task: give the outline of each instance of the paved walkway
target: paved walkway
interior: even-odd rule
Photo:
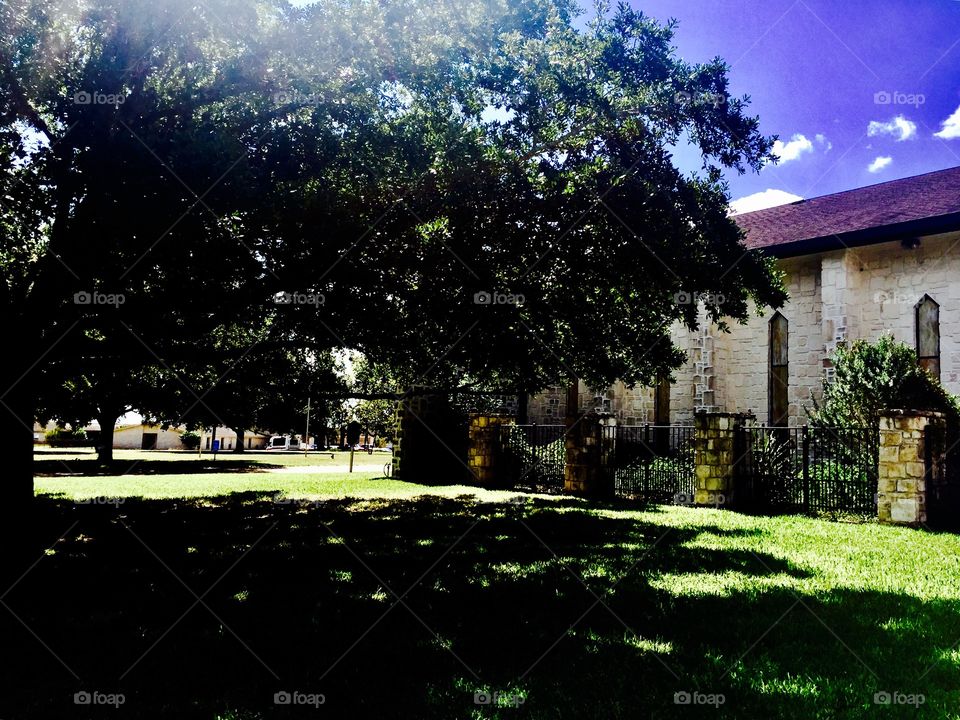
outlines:
[[[327,465],[321,466],[315,465],[293,466],[288,466],[269,468],[264,471],[274,473],[313,474],[340,474],[349,472],[349,465]],[[353,472],[382,472],[386,462],[376,464],[364,464],[354,463]]]

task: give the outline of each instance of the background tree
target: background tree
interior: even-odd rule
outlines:
[[[286,335],[278,316],[283,306],[269,315],[239,319],[216,329],[203,342],[205,346],[198,351],[198,357],[212,359],[211,364],[198,364],[185,372],[191,386],[203,390],[199,392],[186,388],[179,393],[181,400],[176,419],[168,416],[168,422],[194,424],[206,427],[225,426],[235,431],[237,438],[234,451],[243,453],[245,430],[260,430],[284,433],[304,430],[307,402],[313,392],[330,393],[343,390],[343,384],[336,371],[338,365],[329,349],[312,345],[308,340]],[[319,397],[313,403],[312,411],[321,417],[325,411],[325,401]]]
[[[4,136],[0,181],[5,201],[0,209],[0,255],[5,270],[0,299],[9,332],[21,345],[10,375],[17,380],[5,391],[0,426],[12,443],[6,489],[12,514],[32,496],[30,427],[39,403],[40,371],[56,366],[57,357],[68,358],[75,334],[97,333],[115,308],[81,298],[123,294],[127,316],[141,320],[130,326],[153,356],[167,358],[174,348],[187,353],[192,344],[176,340],[196,336],[257,295],[263,262],[246,249],[236,216],[254,200],[261,185],[247,160],[264,128],[256,126],[262,115],[244,96],[268,97],[273,86],[267,72],[282,5],[262,2],[212,3],[198,9],[188,2],[152,3],[136,0],[88,4],[20,0],[0,6],[0,131]],[[254,48],[234,41],[246,31],[258,40]],[[131,370],[141,359],[127,356]],[[215,14],[232,18],[227,26]]]
[[[98,358],[96,363],[90,363],[90,358],[79,358],[70,362],[72,369],[63,371],[56,366],[46,374],[56,377],[67,375],[67,380],[45,387],[40,395],[37,415],[43,425],[50,419],[77,428],[96,420],[100,428],[96,443],[98,461],[106,466],[113,461],[113,441],[116,421],[128,413],[135,412],[148,419],[156,415],[159,408],[169,407],[176,391],[175,380],[167,369],[157,365],[144,365],[131,366],[128,358],[110,363],[104,358]]]
[[[395,431],[397,403],[401,395],[409,386],[413,378],[404,378],[403,373],[399,373],[388,367],[376,365],[363,355],[358,354],[353,357],[351,365],[353,377],[351,388],[361,398],[350,405],[349,412],[351,419],[360,423],[364,434],[373,437],[373,443],[378,438],[386,437],[392,439]]]
[[[569,4],[509,5],[509,19],[523,18],[522,31],[492,32],[485,15],[474,25],[460,17],[457,30],[437,46],[423,24],[449,22],[448,6],[423,11],[415,20],[404,14],[411,6],[401,2],[387,15],[369,18],[368,31],[380,35],[388,51],[346,62],[343,72],[351,87],[380,87],[373,99],[363,103],[350,95],[289,114],[297,136],[312,138],[278,157],[289,174],[274,190],[303,207],[308,223],[277,218],[277,229],[291,238],[302,235],[291,247],[308,248],[313,228],[324,227],[327,248],[319,257],[305,250],[274,268],[293,285],[322,286],[335,320],[317,331],[333,330],[365,355],[440,387],[537,388],[576,376],[599,388],[618,378],[628,383],[652,383],[657,372],[676,368],[685,357],[670,341],[670,329],[677,321],[693,328],[699,320],[696,297],[707,296],[706,313],[710,321],[745,318],[753,304],[778,306],[785,299],[769,261],[744,249],[740,230],[728,216],[723,170],[757,169],[768,159],[772,139],[759,135],[757,120],[744,115],[747,99],[729,97],[725,64],[690,65],[674,57],[671,30],[622,5],[579,30],[572,23]],[[703,172],[686,176],[673,165],[669,148],[687,140],[702,152]],[[330,8],[322,4],[307,18],[308,31],[320,36]],[[414,37],[437,54],[428,68],[407,43]],[[290,168],[304,168],[329,180],[313,184],[289,175]],[[370,320],[358,322],[352,310],[359,302]],[[410,20],[403,29],[389,23],[396,16]],[[344,125],[345,112],[366,122]]]

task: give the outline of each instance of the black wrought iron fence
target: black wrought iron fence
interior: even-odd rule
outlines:
[[[678,425],[664,426],[651,425],[633,426],[620,425],[613,427],[604,428],[607,454],[606,465],[613,474],[615,494],[658,503],[691,503],[693,498],[695,478],[694,449],[694,427]]]
[[[876,513],[878,432],[873,428],[836,428],[748,426],[742,430],[746,437],[741,445],[745,450],[738,469],[740,476],[740,506],[762,512],[803,512],[872,515]]]
[[[517,487],[526,487],[540,491],[557,492],[562,491],[564,480],[565,448],[564,443],[566,428],[562,425],[505,425],[501,427],[506,469],[510,484]]]

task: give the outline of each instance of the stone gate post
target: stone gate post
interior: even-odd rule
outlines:
[[[946,450],[945,417],[942,413],[929,411],[886,410],[881,414],[879,431],[880,435],[878,474],[877,509],[879,522],[914,526],[926,523],[932,509],[936,515],[935,503],[929,502],[946,483],[944,455]]]
[[[397,404],[396,442],[393,463],[393,475],[399,479],[440,484],[462,482],[469,478],[466,464],[467,450],[467,429],[452,411],[448,396],[424,387],[417,386],[411,389]]]
[[[612,429],[606,428],[605,417],[591,411],[576,418],[568,418],[565,446],[564,491],[591,497],[613,497],[613,475],[608,472],[605,461],[608,454],[608,444],[607,439]]]
[[[503,437],[504,427],[514,424],[514,417],[506,415],[496,414],[471,413],[469,419],[468,467],[479,485],[488,488],[506,487],[509,483],[505,462]]]
[[[694,501],[696,505],[728,508],[735,505],[738,481],[745,451],[743,429],[752,415],[741,413],[701,413],[695,415],[695,488]]]

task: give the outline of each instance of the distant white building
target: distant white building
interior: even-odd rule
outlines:
[[[181,437],[187,430],[184,426],[171,426],[165,429],[161,426],[143,423],[141,418],[133,413],[120,419],[114,430],[113,441],[113,449],[152,450],[186,450]],[[246,449],[264,449],[271,435],[255,431],[249,430],[244,433],[244,445]],[[232,429],[220,427],[216,428],[216,438],[220,443],[221,450],[231,451],[236,447],[237,435]],[[54,429],[57,424],[51,421],[45,426],[34,423],[34,442],[38,444],[46,444],[46,433]],[[82,428],[87,432],[90,446],[96,445],[96,439],[100,432],[100,425],[95,421]],[[213,435],[209,429],[198,432],[201,436],[201,449],[211,450]]]
[[[185,449],[181,441],[181,436],[185,429],[180,427],[171,427],[167,429],[154,425],[139,424],[115,427],[113,439],[113,449],[173,450]]]
[[[237,444],[237,435],[235,431],[229,428],[217,427],[214,434],[210,429],[203,430],[201,434],[201,449],[211,451],[214,438],[220,443],[219,447],[221,451],[231,451],[235,449]],[[253,450],[266,448],[271,435],[256,431],[248,430],[244,432],[244,448]]]

